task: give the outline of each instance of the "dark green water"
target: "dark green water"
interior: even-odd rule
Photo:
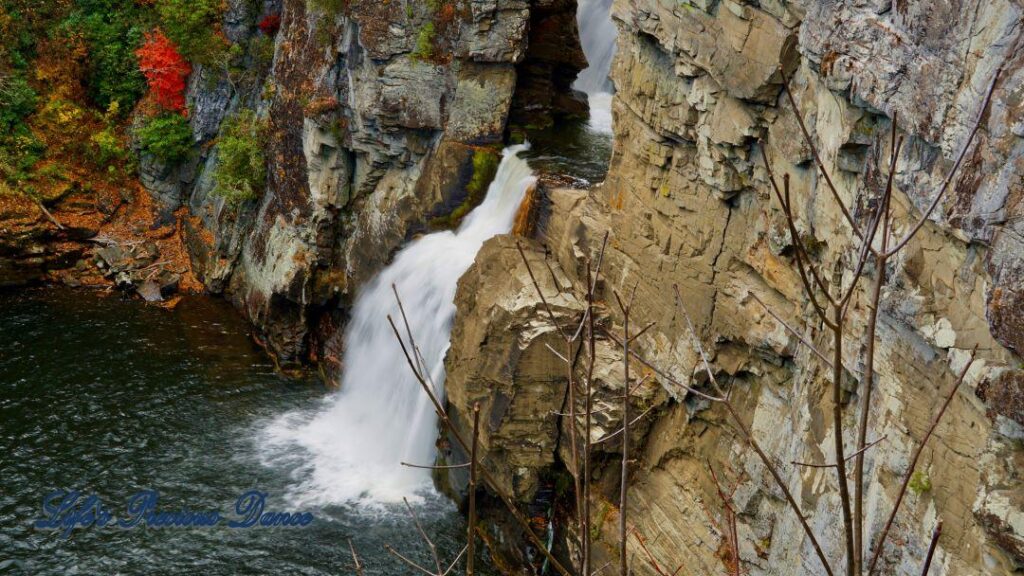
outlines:
[[[50,290],[0,295],[0,574],[353,574],[347,541],[351,538],[370,576],[414,574],[382,550],[386,542],[428,566],[430,557],[410,521],[396,512],[371,512],[339,508],[312,508],[314,523],[302,528],[256,527],[248,529],[212,528],[90,528],[77,530],[65,541],[57,531],[35,529],[44,495],[56,489],[75,489],[99,496],[115,517],[124,514],[129,496],[145,488],[160,492],[160,510],[216,510],[233,520],[235,499],[250,488],[268,493],[267,510],[295,510],[283,496],[294,482],[287,472],[260,465],[259,429],[270,419],[290,410],[311,407],[331,392],[318,381],[283,378],[248,338],[246,325],[225,302],[208,298],[188,298],[174,312],[85,291]],[[463,546],[465,524],[450,501],[430,497],[417,511],[445,558],[453,558]]]
[[[566,118],[557,120],[552,126],[544,128],[523,127],[526,139],[531,143],[531,149],[523,154],[536,172],[566,176],[579,180],[579,184],[583,186],[595,184],[604,181],[612,153],[613,142],[610,134],[592,130],[588,125],[587,120]]]

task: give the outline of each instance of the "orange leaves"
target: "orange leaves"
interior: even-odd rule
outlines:
[[[191,66],[181,55],[176,44],[158,29],[146,34],[144,43],[136,52],[139,59],[140,70],[146,78],[153,97],[159,105],[169,110],[186,114],[185,99],[186,81],[191,71]]]

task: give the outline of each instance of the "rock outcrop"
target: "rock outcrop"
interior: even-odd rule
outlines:
[[[918,574],[934,523],[945,521],[932,574],[1003,574],[1024,568],[1024,513],[1021,388],[1024,173],[1022,8],[1017,2],[787,2],[616,0],[613,12],[621,33],[614,71],[615,150],[606,182],[590,191],[549,190],[550,212],[533,250],[544,291],[565,318],[578,317],[586,264],[610,233],[601,300],[637,285],[634,325],[658,324],[636,341],[643,355],[690,387],[707,387],[701,364],[672,293],[677,284],[719,380],[728,387],[745,423],[776,462],[829,557],[841,566],[843,538],[834,470],[789,465],[830,462],[834,434],[826,368],[754,300],[755,295],[824,350],[832,344],[806,303],[781,209],[770,195],[762,150],[779,173],[789,173],[799,232],[824,267],[840,261],[842,278],[850,279],[858,242],[824,184],[782,88],[784,74],[817,148],[858,226],[864,226],[886,180],[893,118],[904,141],[895,177],[894,236],[903,236],[927,208],[966,142],[997,70],[1002,70],[977,137],[940,208],[888,269],[890,280],[882,294],[876,380],[867,437],[885,440],[868,452],[865,529],[873,539],[887,518],[911,454],[975,346],[979,357],[926,449],[882,560],[882,574]],[[632,472],[629,519],[659,563],[691,573],[722,573],[721,505],[707,463],[735,490],[743,568],[748,574],[820,574],[821,565],[778,489],[719,405],[709,404],[654,373],[640,399],[652,410],[638,426],[637,460]],[[452,410],[462,424],[473,402],[481,401],[486,419],[485,449],[512,493],[529,502],[540,479],[568,468],[564,411],[565,368],[544,345],[562,346],[529,288],[527,273],[508,239],[490,241],[460,285],[447,382]],[[848,375],[845,392],[845,445],[853,446],[862,379],[862,340],[870,300],[864,283],[852,299],[844,346]],[[617,485],[614,447],[605,447],[594,472],[600,496],[601,551],[613,556],[617,538]],[[621,361],[603,338],[599,395],[621,394]],[[602,306],[602,322],[614,331],[622,320],[615,306]],[[636,542],[630,541],[638,574],[653,574]],[[608,429],[614,431],[616,407],[607,405]],[[572,522],[564,522],[564,540],[573,546]]]
[[[174,171],[151,165],[146,182],[154,196],[173,210],[180,201],[192,214],[184,230],[197,272],[210,292],[226,294],[256,325],[270,350],[284,363],[319,360],[336,369],[342,352],[341,327],[357,288],[370,279],[409,237],[466,212],[465,204],[479,201],[470,185],[477,170],[493,170],[517,89],[528,89],[530,85],[566,87],[584,63],[579,53],[531,49],[530,30],[538,25],[557,32],[565,45],[578,45],[571,0],[507,0],[452,3],[353,1],[344,3],[270,0],[258,3],[231,0],[225,19],[228,39],[244,49],[244,71],[223,72],[200,68],[192,77],[189,92],[192,128],[201,153],[193,164]],[[259,199],[233,206],[213,194],[221,122],[243,109],[253,109],[269,123],[267,184]],[[274,38],[272,60],[259,48],[265,39],[255,24],[266,14],[280,14],[281,28]],[[564,101],[547,103],[547,109],[572,101],[570,94]],[[492,173],[475,175],[485,186]]]

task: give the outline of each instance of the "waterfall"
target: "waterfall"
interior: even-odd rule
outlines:
[[[591,119],[590,124],[595,131],[612,133],[612,120],[611,107],[614,88],[609,78],[612,62],[616,49],[617,30],[611,19],[611,10],[612,0],[579,0],[577,18],[582,47],[589,63],[588,67],[580,73],[572,87],[587,94],[590,106]]]
[[[526,149],[526,145],[506,147],[495,178],[483,202],[466,217],[457,231],[436,232],[415,240],[399,252],[392,263],[359,292],[345,336],[344,373],[340,389],[317,410],[285,414],[271,423],[264,436],[267,465],[294,466],[299,486],[292,495],[295,501],[310,504],[344,503],[359,500],[364,504],[394,502],[431,488],[429,471],[400,466],[400,461],[430,465],[435,459],[436,414],[409,368],[386,318],[390,314],[401,328],[401,318],[392,289],[393,283],[401,296],[409,323],[439,394],[443,398],[444,356],[449,346],[451,325],[456,311],[454,301],[458,280],[473,262],[484,240],[508,232],[527,189],[536,181],[528,164],[516,154]]]

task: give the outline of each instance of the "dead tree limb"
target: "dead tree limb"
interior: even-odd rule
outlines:
[[[624,373],[622,409],[623,425],[621,431],[622,437],[620,491],[619,533],[620,537],[619,554],[620,576],[628,576],[627,535],[628,480],[629,464],[629,435],[630,423],[629,419],[630,381],[629,362],[630,358],[629,347],[631,339],[629,331],[630,314],[638,283],[634,285],[628,304],[624,304],[618,293],[614,294],[623,315],[623,369]]]

